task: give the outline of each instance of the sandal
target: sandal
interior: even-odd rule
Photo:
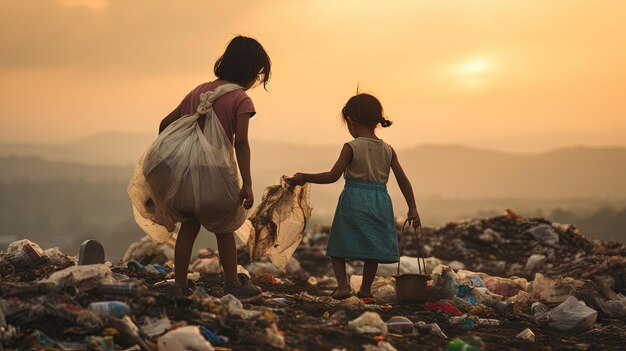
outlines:
[[[333,296],[337,292],[338,288],[333,289],[335,290],[328,296],[330,297],[337,300],[344,300],[352,296],[352,294],[350,293],[341,295]]]

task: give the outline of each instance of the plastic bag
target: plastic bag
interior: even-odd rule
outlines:
[[[261,203],[256,207],[251,216],[236,233],[240,240],[248,245],[250,258],[254,260],[265,254],[279,270],[284,270],[290,258],[304,236],[304,231],[312,210],[310,199],[310,184],[308,183],[303,186],[290,186],[282,176],[280,184],[267,187],[264,192]]]
[[[626,305],[623,301],[619,300],[606,300],[601,302],[600,301],[600,306],[603,312],[610,318],[626,319]]]
[[[531,234],[537,242],[545,246],[555,246],[559,241],[559,235],[556,231],[551,225],[546,224],[542,224],[527,230],[527,233]]]
[[[451,316],[460,316],[463,314],[457,307],[453,305],[448,302],[427,302],[423,304],[426,311],[437,312],[442,312],[447,314]]]
[[[552,327],[561,331],[584,331],[592,327],[597,318],[597,311],[587,306],[582,302],[578,300],[574,297],[570,296],[562,303],[553,309],[540,316],[534,317],[541,323],[546,323]]]
[[[127,250],[122,259],[122,262],[127,262],[133,260],[141,262],[145,260],[148,256],[152,258],[143,263],[161,264],[162,265],[169,261],[173,261],[174,257],[174,250],[176,235],[173,235],[169,241],[165,243],[157,243],[149,236],[145,236],[130,245]]]
[[[72,266],[62,270],[55,272],[45,281],[50,282],[59,283],[76,286],[85,289],[95,287],[104,282],[115,282],[111,269],[105,264],[95,264],[91,265]]]
[[[506,297],[510,297],[514,296],[518,294],[518,292],[526,290],[528,288],[529,284],[527,280],[523,278],[505,278],[493,276],[489,276],[485,274],[479,273],[478,276],[483,280],[485,285],[489,291],[495,294],[500,295]]]
[[[395,278],[387,277],[375,276],[374,280],[371,287],[371,291],[373,296],[377,301],[384,302],[391,302],[395,301],[396,297],[395,282]],[[360,275],[351,275],[349,281],[351,290],[355,291],[359,291],[362,281],[363,277]]]
[[[545,264],[546,260],[546,256],[541,254],[532,254],[527,260],[526,265],[525,263],[524,270],[527,271],[533,271],[540,270]]]
[[[212,91],[200,94],[201,102],[195,114],[183,116],[168,126],[157,138],[139,162],[136,168],[127,190],[132,202],[135,218],[140,227],[157,242],[165,242],[171,237],[177,223],[194,217],[209,231],[221,233],[230,232],[239,228],[245,219],[246,212],[241,205],[237,167],[232,145],[212,108],[213,101],[226,93],[242,88],[235,84],[224,84]],[[197,122],[204,118],[203,130]]]
[[[387,327],[385,323],[377,313],[368,311],[363,313],[362,315],[348,323],[349,327],[353,329],[359,333],[369,333],[387,335]]]
[[[177,329],[173,330],[162,336],[158,340],[158,351],[182,351],[186,350],[207,351],[213,351],[214,349],[210,342],[206,341],[202,335],[199,326],[184,326]]]
[[[437,298],[451,299],[457,294],[458,290],[459,282],[459,278],[457,274],[448,266],[444,265],[439,265],[434,268],[432,273],[433,275],[432,294]]]
[[[532,297],[533,299],[550,303],[563,302],[572,294],[572,292],[580,288],[584,285],[584,282],[569,277],[549,278],[539,273],[535,273],[535,278],[532,283]]]
[[[419,272],[417,258],[410,256],[400,256],[400,274],[414,274]],[[379,264],[377,272],[377,275],[381,276],[385,276],[389,277],[397,274],[397,263],[391,263],[389,264]],[[425,264],[426,274],[431,274],[434,268],[438,265],[442,263],[441,260],[435,257],[429,257],[424,259]],[[421,269],[421,262],[420,267]]]

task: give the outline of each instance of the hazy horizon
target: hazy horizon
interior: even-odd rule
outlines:
[[[571,149],[626,149],[626,144],[622,145],[615,144],[597,145],[578,144],[560,145],[533,150],[534,149],[519,150],[503,148],[473,145],[474,144],[455,142],[418,142],[414,144],[395,149],[404,151],[424,147],[455,147],[466,148],[476,150],[490,151],[515,155],[533,155]],[[105,130],[94,133],[87,134],[73,138],[68,138],[63,140],[47,141],[41,141],[41,139],[11,140],[12,139],[4,140],[0,139],[0,146],[15,145],[51,145],[58,146],[76,143],[87,140],[103,136],[120,135],[131,137],[139,137],[147,139],[156,138],[157,134],[148,132],[129,132],[109,130]],[[299,146],[329,148],[331,147],[338,148],[337,144],[328,142],[324,143],[311,143],[286,140],[282,140],[258,138],[251,138],[252,145],[256,142],[265,143],[273,143]],[[352,140],[352,136],[346,135],[345,142]]]

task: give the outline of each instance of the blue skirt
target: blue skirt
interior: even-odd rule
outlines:
[[[392,204],[385,184],[366,180],[346,179],[346,184],[340,196],[332,224],[329,239],[326,255],[332,257],[361,260],[369,260],[381,263],[399,262],[398,243]]]

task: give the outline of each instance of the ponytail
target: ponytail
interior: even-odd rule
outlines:
[[[382,119],[380,123],[381,125],[381,127],[385,128],[389,127],[394,123],[390,120],[388,120],[381,116],[381,120]]]

